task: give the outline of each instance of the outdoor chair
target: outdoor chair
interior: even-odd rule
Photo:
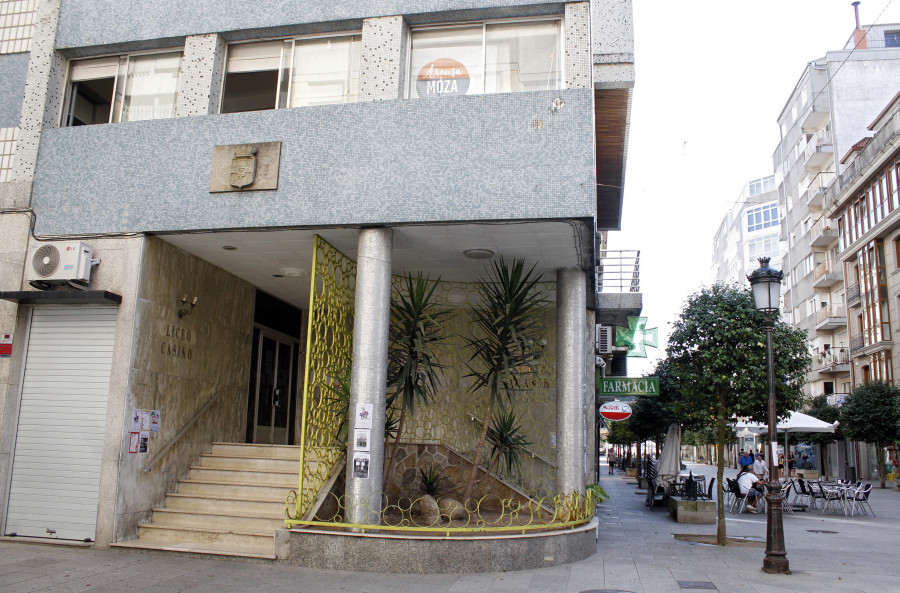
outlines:
[[[713,495],[716,479],[714,476],[710,481],[706,494],[699,493],[699,498],[704,498],[708,500],[713,500]]]
[[[741,493],[739,484],[733,480],[729,480],[729,489],[732,493],[733,499],[730,511],[733,515],[735,505],[738,506],[738,514],[742,513],[744,508],[746,505],[747,495]]]
[[[852,502],[852,510],[851,514],[855,513],[857,507],[861,509],[864,514],[868,515],[864,506],[868,506],[874,519],[876,516],[869,502],[869,496],[872,489],[872,484],[865,484],[861,486],[854,492]]]
[[[824,494],[820,487],[818,483],[810,480],[806,480],[806,486],[809,492],[810,504],[810,508],[817,508],[817,500],[824,499]]]
[[[782,486],[782,507],[783,511],[786,511],[793,515],[793,509],[789,499],[793,484],[791,480],[787,480]]]
[[[843,496],[841,490],[836,488],[828,488],[819,483],[814,484],[820,491],[823,502],[821,512],[820,510],[820,515],[824,514],[829,507],[834,503],[837,503],[843,505],[842,496]]]
[[[809,508],[815,508],[814,501],[807,483],[802,478],[796,478],[794,487],[795,491],[795,496],[792,502],[795,506],[803,506]]]

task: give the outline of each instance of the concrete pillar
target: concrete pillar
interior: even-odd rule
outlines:
[[[181,117],[212,114],[218,111],[223,76],[225,49],[225,43],[222,37],[216,34],[193,35],[186,38],[181,70],[178,83],[178,95],[175,110],[175,117]]]
[[[583,272],[576,268],[557,269],[557,363],[556,367],[557,387],[557,490],[559,494],[582,493],[585,487],[584,432],[584,330],[586,303],[586,280]]]
[[[392,231],[385,228],[363,229],[359,234],[353,339],[351,391],[346,480],[347,520],[352,523],[379,524],[382,499],[384,452],[385,397],[386,392],[388,335],[390,303]],[[355,451],[355,429],[370,430],[367,452]]]
[[[401,15],[365,19],[363,23],[359,91],[359,101],[388,100],[395,100],[403,96],[407,41],[407,27]]]
[[[584,349],[583,353],[584,365],[584,382],[583,387],[585,442],[585,483],[597,483],[599,467],[596,418],[596,378],[595,355],[595,311],[586,309],[583,329]]]

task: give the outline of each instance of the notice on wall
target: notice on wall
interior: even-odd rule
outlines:
[[[13,333],[0,333],[0,358],[10,358],[12,355]]]
[[[150,423],[149,432],[159,432],[160,410],[150,410]]]
[[[353,457],[353,478],[368,479],[369,477],[370,455],[367,453],[355,453]]]
[[[133,433],[141,431],[141,419],[143,410],[135,408],[133,411],[131,419],[130,430]]]
[[[139,449],[140,436],[140,432],[131,432],[130,434],[129,449],[129,453],[137,454]]]
[[[151,410],[141,410],[141,414],[140,431],[145,432],[149,432],[150,428],[151,420]]]
[[[357,414],[355,428],[366,429],[372,429],[373,404],[357,404]]]
[[[369,447],[370,435],[371,431],[368,429],[356,429],[354,432],[354,451],[369,452]]]
[[[147,454],[149,450],[149,431],[142,431],[138,434],[140,435],[139,439],[138,454]]]

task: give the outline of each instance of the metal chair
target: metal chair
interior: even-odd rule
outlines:
[[[872,484],[865,484],[858,488],[853,494],[851,514],[855,513],[857,506],[862,510],[864,514],[868,515],[864,507],[868,505],[874,519],[876,516],[869,502],[869,496],[872,489]]]
[[[742,513],[744,508],[746,505],[747,495],[742,493],[741,492],[738,482],[733,480],[729,480],[728,485],[733,497],[731,507],[729,512],[733,514],[735,506],[738,506],[738,514]]]
[[[793,484],[792,480],[787,480],[782,486],[782,507],[783,511],[786,511],[793,515],[793,509],[789,500],[789,498],[792,488]]]

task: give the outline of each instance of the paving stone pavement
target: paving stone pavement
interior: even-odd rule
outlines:
[[[674,540],[673,533],[715,534],[715,525],[675,524],[664,509],[647,510],[642,493],[620,473],[609,478],[603,465],[601,484],[612,497],[600,507],[598,553],[585,561],[553,568],[503,573],[434,575],[403,575],[308,569],[263,562],[230,561],[141,551],[106,550],[0,541],[0,593],[62,593],[73,592],[110,593],[250,593],[261,592],[284,593],[575,593],[605,591],[640,593],[697,593],[708,590],[724,593],[900,593],[900,577],[896,570],[900,552],[900,491],[875,488],[870,501],[878,517],[849,517],[800,513],[784,518],[786,546],[793,575],[766,575],[760,569],[765,550],[759,548],[694,544]],[[728,536],[741,536],[765,540],[766,515],[726,515]],[[710,466],[688,465],[694,472],[713,476],[716,470]],[[815,533],[810,530],[832,531],[837,533]]]

